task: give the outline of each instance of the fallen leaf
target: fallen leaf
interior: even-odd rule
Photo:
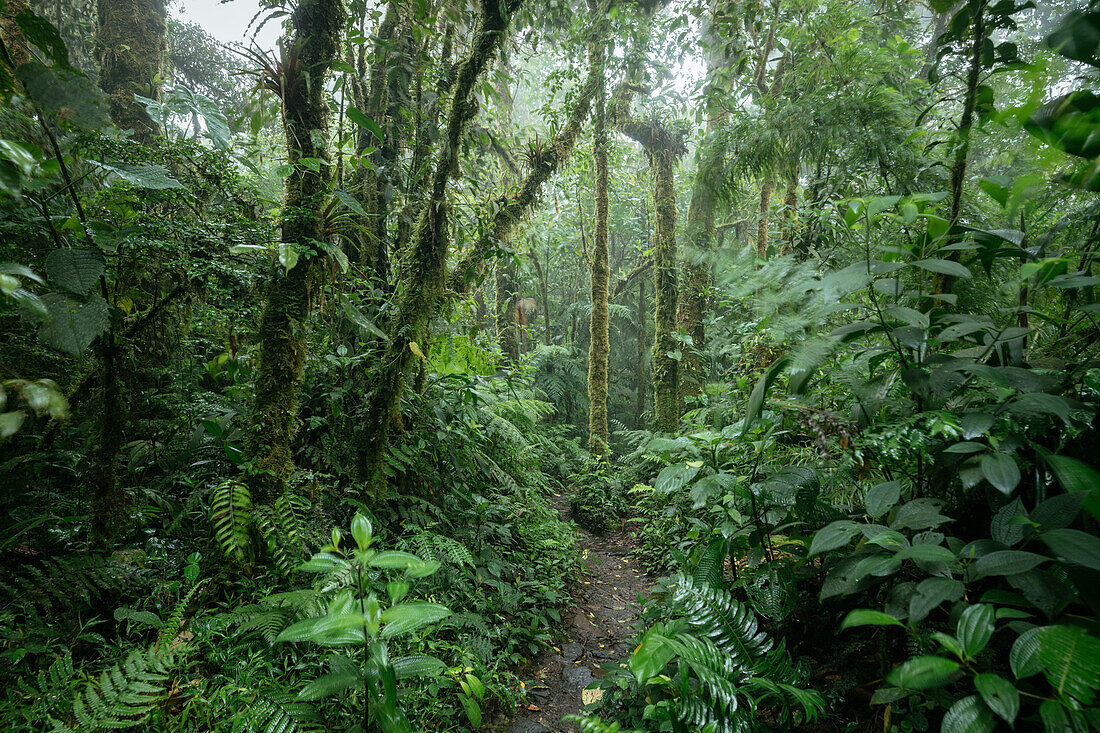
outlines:
[[[541,711],[540,707],[537,706],[533,704],[529,704],[527,709],[530,711]]]

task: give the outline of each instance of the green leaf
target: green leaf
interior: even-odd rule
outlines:
[[[97,248],[88,247],[84,248],[65,248],[53,250],[46,258],[45,271],[51,285],[62,288],[80,296],[86,295],[98,282],[105,270],[105,262],[102,252]]]
[[[962,598],[965,591],[965,587],[962,582],[951,578],[934,577],[925,579],[918,584],[913,596],[909,599],[909,623],[914,624],[919,623],[933,610],[946,601],[956,601]]]
[[[891,481],[873,486],[865,495],[865,504],[868,515],[876,518],[888,512],[900,500],[900,481]]]
[[[393,660],[393,666],[397,679],[401,680],[413,677],[419,677],[438,676],[445,668],[445,664],[437,658],[427,655],[412,655]]]
[[[1048,681],[1059,695],[1067,695],[1086,705],[1090,705],[1100,685],[1100,641],[1080,626],[1047,626],[1039,632],[1038,657]]]
[[[65,43],[56,27],[44,18],[35,14],[28,9],[24,8],[15,16],[15,20],[24,39],[35,45],[58,67],[65,69],[70,69],[69,54]]]
[[[360,550],[367,550],[371,543],[373,531],[370,521],[363,515],[357,512],[353,518],[351,524],[351,533],[356,543]],[[415,561],[420,559],[412,556]]]
[[[937,656],[921,656],[907,661],[889,673],[885,680],[895,686],[913,690],[922,690],[944,685],[952,680],[959,667],[957,662]]]
[[[817,532],[812,540],[809,552],[812,555],[842,547],[848,544],[860,531],[859,525],[850,520],[838,520],[827,525]]]
[[[1095,66],[1100,65],[1100,11],[1080,9],[1067,14],[1058,26],[1045,40],[1047,47],[1068,58]]]
[[[101,90],[86,77],[77,71],[58,68],[48,68],[37,62],[29,62],[17,67],[15,74],[24,85],[33,100],[47,117],[66,126],[88,131],[93,131],[110,124],[107,100]]]
[[[438,604],[426,602],[409,602],[391,606],[382,613],[382,620],[385,624],[382,628],[381,637],[387,639],[411,632],[427,624],[436,622],[451,615],[450,609]]]
[[[891,528],[898,529],[909,529],[917,531],[935,528],[953,520],[939,512],[940,504],[937,500],[925,497],[921,497],[905,503],[898,511],[890,524]]]
[[[747,435],[750,429],[760,415],[767,393],[778,378],[784,368],[789,364],[790,360],[789,356],[783,356],[772,363],[758,381],[749,397],[742,428],[742,436]]]
[[[957,624],[956,635],[961,643],[966,654],[972,658],[981,652],[986,646],[991,638],[995,628],[995,612],[993,606],[986,604],[976,604],[966,609],[961,615]]]
[[[1029,552],[1009,550],[991,552],[979,558],[971,567],[981,577],[1013,575],[1025,572],[1050,559],[1048,557]]]
[[[410,553],[401,551],[383,551],[371,557],[369,564],[374,567],[404,570],[409,577],[418,578],[433,574],[439,569],[441,563],[434,561],[426,561]]]
[[[299,692],[297,699],[304,701],[314,701],[326,697],[342,693],[353,687],[360,687],[363,683],[363,677],[358,671],[344,670],[325,674],[309,683]]]
[[[299,257],[299,252],[297,246],[293,243],[289,243],[279,242],[277,248],[279,261],[287,271],[292,270],[297,264]]]
[[[97,295],[92,296],[82,302],[62,293],[47,293],[40,298],[48,313],[39,334],[43,341],[51,347],[75,355],[81,354],[98,336],[107,331],[110,325],[106,300]]]
[[[330,613],[326,615],[308,618],[293,624],[285,629],[276,637],[275,642],[296,642],[307,641],[324,645],[337,646],[362,643],[364,639],[364,631],[365,617],[359,613]]]
[[[1100,487],[1100,473],[1091,466],[1074,458],[1052,454],[1043,450],[1043,458],[1067,494],[1082,491],[1090,491]]]
[[[967,267],[955,261],[942,259],[927,259],[915,261],[911,264],[924,270],[959,278],[971,278],[972,274]]]
[[[352,303],[345,294],[341,293],[339,297],[341,305],[345,314],[352,323],[365,331],[378,337],[384,340],[389,340],[388,336],[379,328]]]
[[[1043,668],[1038,656],[1039,641],[1039,633],[1043,631],[1041,627],[1034,627],[1022,633],[1015,641],[1010,652],[1010,666],[1017,679],[1024,679],[1039,673]]]
[[[928,544],[915,544],[911,546],[903,548],[895,555],[895,559],[902,560],[908,559],[920,562],[953,562],[956,558],[955,553],[943,546]]]
[[[874,625],[878,626],[891,625],[905,627],[902,623],[892,616],[883,612],[867,609],[856,609],[848,613],[840,626],[841,631],[846,629],[859,626]]]
[[[1020,470],[1012,457],[1004,453],[991,453],[982,456],[980,466],[983,476],[996,488],[1006,494],[1010,493],[1018,484],[1021,478]]]
[[[649,679],[660,673],[672,658],[675,653],[667,638],[656,631],[656,627],[651,627],[644,635],[641,642],[628,661],[629,668],[638,684],[644,687]]]
[[[697,475],[701,467],[697,465],[693,466],[685,463],[678,463],[665,467],[658,475],[654,484],[655,490],[660,493],[670,493],[679,490]]]
[[[174,189],[185,188],[180,182],[173,177],[168,169],[160,165],[132,165],[119,163],[111,164],[97,162],[98,166],[118,176],[129,183],[140,188],[152,190]]]
[[[988,708],[1011,725],[1014,721],[1018,714],[1020,706],[1019,694],[1014,685],[998,675],[991,673],[984,673],[976,676],[974,681],[975,687]]]
[[[949,651],[961,660],[965,659],[966,655],[961,643],[954,637],[942,632],[934,631],[931,636],[938,641],[944,649]]]
[[[348,193],[342,190],[335,190],[333,194],[345,207],[362,217],[369,217],[369,215],[358,200]]]
[[[994,716],[978,696],[972,695],[959,700],[945,713],[941,727],[941,733],[991,733],[994,729],[996,724]]]
[[[1100,570],[1100,538],[1078,530],[1070,529],[1057,529],[1041,533],[1038,538],[1050,548],[1053,553],[1063,562],[1080,565],[1096,570]]]
[[[368,117],[357,107],[352,106],[347,109],[347,115],[350,120],[356,124],[370,131],[379,141],[383,141],[383,135],[382,130],[378,123]]]

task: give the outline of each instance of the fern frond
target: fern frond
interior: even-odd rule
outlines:
[[[759,630],[757,620],[749,608],[733,599],[727,591],[701,586],[690,576],[680,573],[675,578],[672,590],[672,603],[696,631],[730,654],[735,654],[746,660],[761,656],[771,649],[772,643],[765,633]]]
[[[171,680],[170,674],[177,667],[178,657],[172,649],[160,648],[133,649],[125,659],[101,673],[97,679],[89,682],[73,699],[72,715],[77,724],[77,730],[119,729],[136,727],[147,721],[151,714],[167,698]],[[55,722],[55,730],[70,731],[63,723]]]
[[[234,480],[228,480],[215,487],[211,499],[211,521],[216,540],[227,557],[243,564],[249,558],[251,546],[251,529],[254,521],[252,500],[248,488],[241,482]]]

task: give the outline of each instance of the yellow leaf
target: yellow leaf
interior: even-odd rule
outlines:
[[[419,358],[424,361],[426,358],[423,352],[416,342],[410,341],[408,344],[409,349]]]

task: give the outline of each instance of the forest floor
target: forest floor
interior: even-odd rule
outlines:
[[[573,604],[562,614],[564,640],[541,654],[531,665],[520,673],[526,686],[526,703],[511,720],[496,729],[502,733],[573,733],[577,726],[562,721],[562,716],[578,713],[591,698],[581,695],[585,687],[606,673],[601,665],[628,657],[633,624],[639,617],[638,597],[647,595],[652,584],[630,555],[634,548],[633,539],[627,531],[599,537],[574,524],[579,534],[579,545],[582,550],[582,572],[573,591]],[[553,500],[564,518],[568,520],[568,498],[560,495]]]

